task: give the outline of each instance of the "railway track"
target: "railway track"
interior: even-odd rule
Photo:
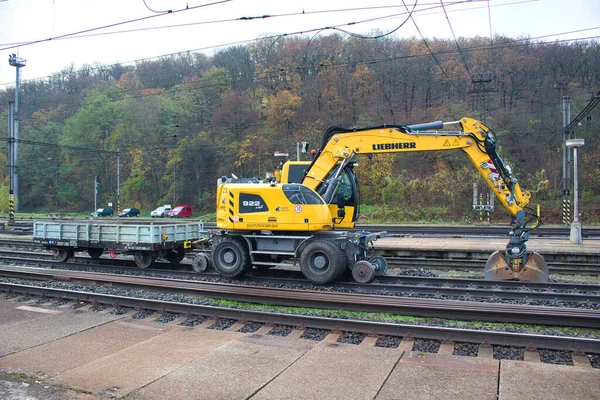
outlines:
[[[389,270],[397,270],[409,268],[434,270],[455,271],[471,271],[476,274],[482,274],[485,264],[485,260],[471,259],[463,259],[459,260],[416,257],[386,257]],[[560,262],[548,262],[550,274],[585,275],[589,275],[596,276],[600,275],[600,264],[579,262],[572,262],[568,263]],[[9,257],[14,257],[16,262],[19,258],[29,259],[36,258],[43,260],[52,260],[53,257],[51,253],[28,243],[18,242],[20,243],[12,244],[9,247],[18,249],[0,249],[0,256]],[[111,260],[107,258],[101,258],[102,262],[107,263],[113,262],[122,265],[125,260]],[[88,256],[76,256],[76,260],[89,260]],[[29,249],[32,247],[39,251],[20,250],[23,248]],[[193,258],[195,252],[191,252],[187,258]]]
[[[20,278],[47,280],[61,280],[70,279],[74,280],[97,281],[119,284],[125,282],[127,278],[146,280],[157,286],[159,281],[170,282],[167,286],[167,290],[182,290],[177,293],[187,293],[188,288],[194,295],[195,287],[209,287],[208,292],[232,300],[254,301],[247,298],[240,298],[245,292],[245,287],[252,293],[249,297],[259,297],[252,290],[276,291],[280,290],[294,292],[289,298],[294,299],[302,292],[318,293],[324,296],[328,294],[335,296],[339,294],[345,295],[370,296],[372,304],[378,304],[377,308],[367,310],[371,312],[391,311],[385,306],[379,305],[379,299],[386,298],[407,299],[407,301],[450,301],[463,304],[465,308],[475,302],[488,304],[493,307],[500,306],[514,306],[501,299],[525,301],[534,304],[549,300],[554,306],[549,308],[575,308],[577,303],[582,304],[581,310],[600,311],[599,285],[549,285],[550,291],[512,290],[499,287],[491,289],[470,287],[433,286],[424,281],[417,285],[398,284],[398,280],[392,284],[381,283],[364,285],[353,283],[342,283],[324,288],[306,286],[301,283],[290,283],[289,279],[251,277],[247,280],[211,281],[188,280],[185,272],[175,275],[171,274],[160,276],[143,276],[125,275],[126,271],[120,270],[118,274],[103,272],[90,272],[86,271],[6,266],[0,266],[0,273],[5,276]],[[452,315],[458,318],[473,319],[445,310],[443,314],[448,316]],[[477,315],[476,318],[490,320],[487,315]],[[515,322],[503,316],[502,322]],[[269,295],[260,301],[269,301],[270,297],[278,297]],[[427,316],[433,315],[416,313],[412,315]],[[335,304],[334,299],[327,299],[331,304]],[[360,307],[355,311],[366,311]],[[298,305],[285,303],[280,305]],[[523,320],[516,322],[530,322]]]
[[[526,333],[528,325],[516,332],[497,331],[457,328],[449,326],[429,326],[355,318],[351,320],[318,316],[260,311],[233,306],[217,307],[202,296],[263,304],[333,310],[338,309],[368,312],[413,315],[438,319],[441,314],[446,318],[474,319],[537,324],[564,325],[597,328],[600,322],[600,311],[533,306],[472,303],[427,299],[412,299],[383,296],[244,286],[210,282],[193,282],[153,278],[124,276],[75,271],[43,271],[39,269],[18,267],[2,267],[3,275],[9,271],[23,279],[35,278],[60,279],[60,283],[52,284],[48,281],[9,282],[5,280],[0,283],[0,290],[7,292],[58,298],[124,307],[146,308],[185,315],[198,315],[314,328],[344,330],[383,335],[411,336],[431,339],[465,341],[511,346],[530,346],[562,350],[576,350],[590,352],[600,352],[600,340],[594,338],[542,335]],[[178,296],[164,301],[164,292],[177,292]],[[161,299],[145,297],[144,293],[158,292]],[[86,282],[95,284],[83,289]],[[75,286],[67,282],[78,282]]]
[[[600,286],[583,283],[542,283],[518,281],[489,281],[478,278],[457,278],[422,276],[405,276],[400,269],[399,275],[385,275],[377,277],[375,283],[361,284],[349,279],[339,284],[357,290],[372,290],[376,288],[395,292],[408,291],[412,294],[418,291],[419,286],[427,287],[420,294],[433,294],[452,295],[451,290],[458,295],[471,295],[477,292],[480,297],[498,298],[518,298],[513,295],[515,290],[525,291],[530,298],[545,300],[557,300],[556,296],[565,296],[570,292],[575,296],[595,294],[600,293]],[[61,263],[56,261],[50,252],[28,252],[9,250],[0,250],[0,263],[9,264],[24,263],[38,265],[40,261],[48,262],[48,268],[75,268],[82,270],[89,268],[103,268],[104,272],[126,273],[136,275],[143,271],[150,274],[164,274],[177,277],[181,279],[218,278],[219,274],[209,271],[204,273],[192,272],[190,264],[182,264],[175,266],[167,261],[156,263],[157,267],[141,270],[130,260],[122,258],[118,259],[102,258],[94,260],[86,256],[77,256],[70,262]],[[298,270],[273,268],[275,269],[255,269],[243,279],[266,282],[270,280],[279,285],[287,283],[312,286]],[[464,266],[459,262],[450,260],[439,260],[441,266],[446,261],[449,269],[470,269],[477,270],[476,264]],[[579,271],[579,268],[561,268],[565,272]],[[560,297],[561,301],[579,301],[576,296],[571,299]],[[417,263],[420,269],[425,267]],[[594,265],[590,267],[600,268],[600,266]],[[543,292],[549,292],[545,298]],[[502,292],[508,293],[503,297]]]

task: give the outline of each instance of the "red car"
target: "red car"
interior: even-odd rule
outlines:
[[[177,206],[169,212],[168,216],[170,217],[187,218],[191,218],[192,216],[192,208],[189,206]]]

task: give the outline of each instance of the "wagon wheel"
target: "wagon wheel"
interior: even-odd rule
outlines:
[[[145,251],[136,251],[134,254],[134,260],[137,266],[142,269],[146,268],[150,266],[154,263],[155,259],[155,255],[151,252]]]
[[[52,250],[54,258],[59,262],[64,262],[66,261],[74,255],[73,251],[69,249],[54,249]]]
[[[89,248],[87,251],[89,255],[92,259],[99,259],[102,254],[103,254],[104,249],[100,248]]]

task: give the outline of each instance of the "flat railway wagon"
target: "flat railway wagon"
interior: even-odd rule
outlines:
[[[91,258],[98,259],[106,250],[110,251],[111,257],[115,257],[120,253],[133,255],[136,265],[141,268],[146,268],[152,265],[159,256],[174,264],[178,264],[185,256],[186,250],[191,249],[195,244],[210,239],[210,233],[204,230],[204,222],[178,224],[169,223],[161,224],[152,223],[144,224],[100,223],[93,221],[47,222],[35,221],[33,227],[33,242],[52,251],[56,260],[62,262],[66,261],[76,252],[87,251]]]

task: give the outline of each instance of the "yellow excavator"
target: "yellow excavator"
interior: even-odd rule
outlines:
[[[325,132],[322,144],[311,162],[288,162],[284,164],[278,181],[262,184],[225,183],[218,186],[217,199],[217,231],[213,237],[212,264],[224,276],[238,276],[254,266],[268,267],[291,261],[296,264],[298,260],[303,274],[311,281],[322,284],[336,280],[349,270],[356,281],[367,282],[386,272],[387,264],[384,258],[374,254],[372,243],[379,238],[387,236],[386,232],[342,231],[354,228],[358,212],[359,195],[353,157],[357,154],[395,153],[425,151],[461,150],[465,152],[482,177],[513,218],[509,242],[504,250],[493,253],[486,263],[484,275],[486,279],[516,279],[542,282],[548,280],[548,266],[538,253],[527,251],[525,243],[529,238],[528,222],[539,226],[540,218],[526,207],[531,195],[521,189],[509,166],[504,163],[496,151],[496,137],[491,129],[479,121],[465,117],[458,121],[448,122],[439,121],[414,125],[388,125],[358,129],[333,126]]]

